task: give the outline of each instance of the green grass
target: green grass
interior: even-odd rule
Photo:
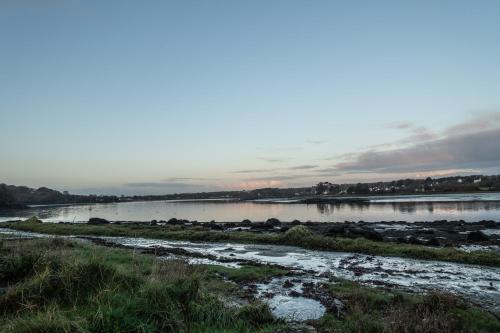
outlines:
[[[282,276],[288,273],[286,270],[270,266],[264,266],[244,265],[239,268],[231,268],[215,265],[206,265],[207,271],[218,274],[232,281],[237,282],[259,282],[271,279],[273,277]]]
[[[273,319],[268,306],[258,303],[239,308],[227,305],[222,291],[226,283],[217,275],[203,267],[189,265],[181,261],[167,261],[125,250],[108,248],[56,239],[32,240],[12,240],[0,242],[0,319],[0,332],[181,332],[235,332],[273,332],[285,327],[285,323]]]
[[[340,315],[327,314],[323,316],[318,324],[319,332],[328,333],[385,332],[389,333],[410,332],[416,333],[475,332],[500,332],[500,321],[492,315],[483,310],[468,305],[455,296],[434,292],[427,294],[412,294],[390,291],[379,288],[367,287],[354,282],[340,280],[329,286],[329,291],[334,297],[343,301],[345,306]]]
[[[445,261],[493,266],[500,267],[500,255],[493,251],[480,251],[469,253],[453,248],[435,248],[418,245],[371,241],[361,238],[356,239],[336,238],[319,235],[312,232],[304,226],[297,226],[283,233],[227,232],[209,230],[201,226],[161,226],[113,224],[103,225],[41,223],[34,221],[3,222],[0,227],[48,234],[67,235],[114,236],[137,237],[161,239],[199,241],[210,242],[225,242],[267,244],[290,245],[319,250],[352,252],[365,254]]]

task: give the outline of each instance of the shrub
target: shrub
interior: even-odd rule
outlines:
[[[306,240],[311,238],[314,235],[312,231],[307,227],[303,225],[297,225],[286,231],[284,236],[287,241],[292,243],[295,244],[300,243]]]

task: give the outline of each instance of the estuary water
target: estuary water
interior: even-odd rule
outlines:
[[[463,220],[470,222],[482,220],[491,220],[500,221],[500,193],[486,193],[484,194],[470,194],[391,196],[376,196],[368,197],[366,202],[326,204],[309,204],[297,203],[287,199],[262,202],[198,201],[158,201],[56,206],[36,206],[22,210],[0,210],[0,221],[29,217],[35,215],[47,222],[84,222],[93,217],[99,217],[114,221],[136,221],[167,220],[171,218],[194,220],[205,222],[213,220],[220,222],[237,222],[247,218],[253,221],[264,221],[272,217],[277,218],[282,221],[290,221],[294,220],[322,222],[351,221],[406,221]]]

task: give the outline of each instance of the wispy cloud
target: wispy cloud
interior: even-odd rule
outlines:
[[[310,144],[317,145],[323,144],[328,142],[328,140],[306,140],[306,143]]]
[[[316,165],[297,165],[299,166],[294,166],[287,168],[290,170],[306,170],[313,169],[319,167]]]
[[[284,157],[258,157],[259,160],[262,160],[271,163],[279,163],[288,161],[292,158]]]
[[[500,114],[490,114],[446,129],[439,135],[423,129],[414,130],[405,141],[412,144],[403,148],[388,150],[372,150],[361,153],[348,160],[335,164],[332,170],[347,172],[403,172],[410,171],[419,172],[428,170],[451,169],[456,169],[472,167],[500,167]]]
[[[181,182],[186,181],[184,182],[191,181],[200,181],[219,180],[215,178],[210,178],[192,177],[170,177],[165,179],[164,178],[163,182]]]
[[[413,126],[411,123],[407,122],[392,122],[394,123],[389,123],[384,126],[385,127],[391,129],[397,129],[402,130],[411,128]]]
[[[237,170],[232,172],[234,173],[238,173],[242,174],[251,173],[256,173],[269,172],[275,170],[273,169],[244,169],[242,170]]]

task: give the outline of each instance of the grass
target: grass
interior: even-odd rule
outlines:
[[[378,288],[367,287],[350,281],[341,280],[334,284],[330,285],[329,292],[336,298],[343,300],[346,305],[339,317],[331,314],[325,314],[318,324],[319,331],[323,333],[331,333],[382,332],[391,333],[410,332],[414,333],[491,332],[500,332],[500,321],[492,315],[480,309],[469,306],[455,296],[434,292],[423,295],[419,295],[389,291]]]
[[[239,268],[231,268],[215,265],[206,265],[206,267],[210,272],[215,273],[228,279],[235,282],[258,282],[268,280],[274,277],[286,275],[288,271],[278,268],[270,266],[265,266],[243,265]]]
[[[258,303],[239,308],[226,305],[222,292],[226,283],[217,275],[203,267],[189,265],[181,261],[165,261],[131,251],[107,248],[56,239],[10,240],[0,242],[0,332],[187,332],[192,333],[211,332],[277,332],[286,325],[273,318],[268,307]]]
[[[36,220],[1,222],[0,227],[48,234],[67,235],[113,236],[136,237],[160,239],[199,241],[210,242],[226,242],[289,245],[304,247],[309,249],[361,253],[366,254],[454,262],[492,266],[500,267],[500,255],[493,251],[480,251],[469,253],[453,248],[436,248],[419,245],[393,243],[389,242],[377,242],[360,238],[354,239],[329,237],[316,234],[311,231],[305,226],[296,226],[284,233],[258,233],[242,231],[236,232],[226,232],[210,230],[200,226],[152,226],[144,224],[138,225],[112,224],[102,225],[40,223]]]

